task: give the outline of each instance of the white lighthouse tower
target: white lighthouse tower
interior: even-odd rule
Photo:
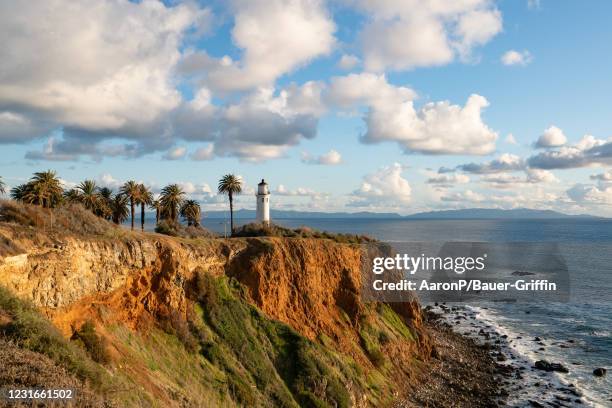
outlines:
[[[257,222],[259,223],[270,224],[270,217],[269,200],[270,194],[268,185],[263,179],[258,185],[257,195],[256,218]]]

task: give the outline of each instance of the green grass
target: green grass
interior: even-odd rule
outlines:
[[[101,366],[92,361],[84,350],[63,337],[59,331],[28,302],[19,299],[13,295],[5,288],[0,286],[0,309],[10,317],[10,322],[0,326],[0,334],[14,341],[22,348],[46,355],[57,364],[62,366],[82,380],[90,383],[95,390],[104,391],[110,383],[108,374]]]
[[[239,296],[235,282],[224,277],[216,278],[206,274],[200,274],[199,299],[203,319],[213,332],[214,338],[210,339],[210,333],[202,336],[202,354],[212,363],[221,367],[228,375],[230,395],[240,404],[271,406],[295,406],[346,407],[350,405],[350,397],[347,387],[347,383],[355,383],[356,371],[324,347],[305,338],[283,323],[268,319]],[[255,389],[247,387],[250,381]]]

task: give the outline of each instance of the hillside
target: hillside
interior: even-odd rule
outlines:
[[[584,214],[576,215],[572,215],[550,210],[541,210],[524,208],[510,209],[476,208],[468,209],[442,210],[423,212],[403,216],[396,213],[358,212],[353,213],[343,212],[317,212],[286,210],[271,210],[271,218],[274,219],[552,219],[575,218],[599,218],[594,216]],[[255,219],[255,210],[240,209],[235,212],[235,219]],[[206,217],[212,219],[224,219],[228,217],[228,211],[212,211],[206,213]]]
[[[0,363],[0,370],[8,373],[5,384],[28,387],[67,383],[80,390],[78,406],[178,407],[201,406],[203,400],[210,406],[290,406],[342,407],[390,406],[396,401],[429,401],[458,398],[451,392],[433,394],[423,376],[444,362],[429,365],[433,355],[444,355],[435,349],[416,298],[405,303],[385,304],[363,303],[360,296],[362,254],[359,245],[338,243],[328,239],[281,238],[195,239],[174,238],[152,233],[131,232],[97,219],[81,208],[61,208],[53,212],[5,202],[0,207],[0,339],[17,351]],[[482,385],[494,370],[485,359],[484,368],[473,373],[457,356],[463,400],[487,405],[492,390]],[[57,373],[52,382],[38,375],[39,366]],[[479,389],[466,384],[472,376],[481,376]],[[439,376],[440,384],[449,384],[448,376]],[[472,349],[467,354],[483,353]]]

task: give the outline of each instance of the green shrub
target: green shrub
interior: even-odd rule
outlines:
[[[101,336],[96,333],[95,327],[92,321],[88,320],[73,334],[72,339],[81,343],[93,360],[104,365],[110,361],[110,357],[106,349],[106,343]]]
[[[15,297],[5,288],[0,286],[0,309],[10,317],[10,321],[0,327],[0,333],[12,340],[21,347],[47,356],[56,363],[64,367],[70,372],[74,373],[82,380],[88,380],[95,386],[99,388],[105,385],[107,376],[103,369],[90,359],[83,350],[63,337],[60,332],[29,303]]]
[[[342,243],[358,244],[370,242],[374,242],[375,240],[364,235],[360,235],[336,233],[315,230],[309,227],[303,227],[292,229],[273,224],[249,223],[238,228],[233,235],[235,237],[283,237],[294,238],[292,237],[327,239]]]

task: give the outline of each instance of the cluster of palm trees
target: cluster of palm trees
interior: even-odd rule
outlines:
[[[151,190],[143,184],[132,180],[125,182],[115,195],[110,188],[98,186],[94,180],[86,180],[71,189],[64,190],[61,180],[57,176],[56,172],[49,170],[44,172],[38,172],[26,183],[17,186],[11,189],[10,194],[14,200],[47,208],[53,208],[65,203],[79,203],[99,217],[120,224],[131,217],[131,230],[134,230],[135,214],[136,207],[140,207],[141,230],[144,230],[145,220],[145,210],[147,206],[156,210],[156,223],[165,220],[172,223],[179,223],[179,215],[189,226],[200,227],[201,209],[197,201],[190,199],[184,199],[186,194],[178,184],[170,184],[163,188],[156,200]],[[222,177],[218,186],[218,193],[228,195],[230,206],[231,231],[234,232],[233,217],[233,197],[242,192],[242,180],[231,173]],[[0,193],[5,193],[5,185],[0,176]]]

